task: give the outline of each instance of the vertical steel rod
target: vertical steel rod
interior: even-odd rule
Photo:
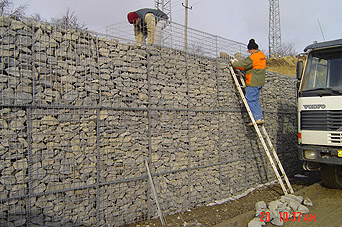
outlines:
[[[154,198],[156,203],[158,215],[163,226],[165,225],[165,222],[164,217],[161,210],[158,199],[156,191],[154,185],[152,177],[150,170],[149,165],[146,159],[145,162],[146,167],[148,175],[148,176],[152,190]]]

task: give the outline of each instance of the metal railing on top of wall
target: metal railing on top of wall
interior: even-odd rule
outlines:
[[[233,56],[238,53],[242,56],[247,56],[245,49],[246,49],[246,44],[211,34],[191,28],[187,28],[187,36],[186,40],[184,35],[185,31],[185,26],[175,22],[167,21],[163,27],[163,29],[157,27],[155,34],[155,40],[154,44],[164,47],[186,51],[188,54],[192,54],[209,57],[219,57],[221,51]],[[127,22],[123,22],[106,26],[106,35],[110,37],[114,37],[120,40],[125,40],[125,42],[135,42],[134,31],[133,25],[132,25]],[[144,33],[147,33],[147,28],[142,28],[145,29]]]

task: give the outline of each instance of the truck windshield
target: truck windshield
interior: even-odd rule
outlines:
[[[311,96],[322,95],[342,95],[342,48],[338,48],[332,49],[318,51],[314,51],[309,54],[307,65],[303,77],[301,89],[301,95],[307,95]]]

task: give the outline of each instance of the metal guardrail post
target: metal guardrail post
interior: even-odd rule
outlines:
[[[222,161],[222,151],[221,147],[222,143],[222,133],[221,126],[222,122],[221,115],[223,112],[219,112],[217,113],[218,131],[218,144],[217,142],[218,148],[218,163],[221,163]],[[219,80],[219,69],[220,71],[219,64],[219,58],[216,58],[216,73],[215,71],[216,77],[216,96],[217,94],[216,100],[216,105],[217,105],[216,109],[220,110],[221,108],[219,102],[219,89],[220,85]],[[222,186],[222,166],[223,165],[219,164],[219,174],[220,190],[221,188]],[[216,52],[217,56],[219,56],[218,43],[217,35],[215,41],[216,47]],[[220,191],[220,198],[222,198],[222,191],[221,189]]]
[[[26,108],[27,124],[27,138],[28,148],[27,146],[28,152],[28,165],[27,169],[28,173],[28,196],[27,194],[25,200],[26,204],[26,211],[27,209],[26,216],[26,222],[27,226],[31,226],[31,198],[33,193],[32,192],[32,186],[33,182],[32,175],[32,168],[33,164],[32,155],[32,121],[31,108]]]
[[[146,48],[147,64],[147,72],[148,92],[148,105],[147,109],[148,121],[148,165],[151,165],[152,163],[152,127],[151,123],[152,119],[151,114],[152,111],[151,106],[151,80],[150,69],[151,71],[150,64],[150,54],[149,47]],[[151,218],[152,212],[152,205],[150,199],[151,192],[151,188],[147,183],[147,198],[148,214],[148,218]],[[148,183],[148,177],[146,180],[147,180]]]

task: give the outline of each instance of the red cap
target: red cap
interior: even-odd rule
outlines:
[[[132,24],[139,18],[138,14],[134,12],[131,12],[127,14],[127,18],[129,23]]]

